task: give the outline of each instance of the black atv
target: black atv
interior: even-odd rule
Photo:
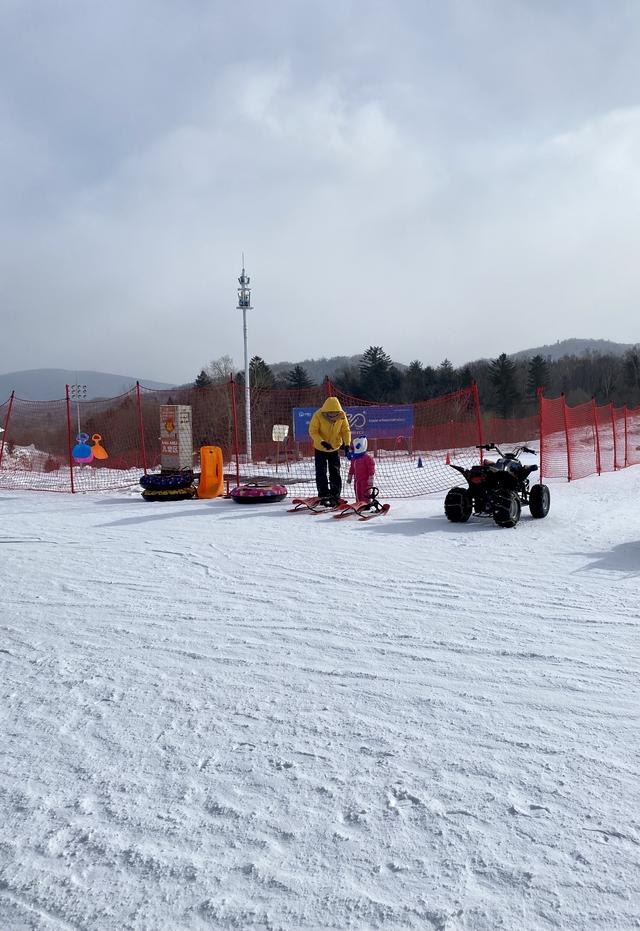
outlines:
[[[529,476],[539,468],[536,464],[526,465],[518,460],[521,453],[537,454],[533,450],[525,446],[516,447],[513,452],[504,454],[494,443],[477,446],[481,450],[495,450],[499,457],[496,461],[484,459],[483,464],[465,468],[451,463],[453,468],[462,474],[468,483],[468,488],[454,487],[447,493],[444,504],[445,516],[452,522],[467,522],[472,514],[483,516],[492,516],[498,526],[508,528],[515,527],[520,518],[522,505],[528,505],[532,518],[545,518],[550,510],[550,492],[547,485],[536,484],[529,490]]]

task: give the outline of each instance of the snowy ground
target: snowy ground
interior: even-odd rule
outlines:
[[[136,492],[81,496],[0,492],[0,929],[84,929],[241,929],[410,928],[440,931],[640,928],[640,723],[639,710],[640,468],[553,487],[552,513],[545,522],[525,517],[515,530],[500,530],[487,521],[449,526],[441,514],[442,497],[393,503],[389,516],[367,524],[285,513],[286,505],[239,506],[227,501],[145,504]]]

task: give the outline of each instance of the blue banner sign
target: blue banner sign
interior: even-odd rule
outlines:
[[[413,407],[409,405],[379,406],[344,407],[353,437],[363,435],[371,439],[394,439],[398,437],[411,437],[413,433]],[[312,407],[306,408],[293,408],[293,423],[294,441],[299,442],[309,441],[308,429],[311,418],[317,409]]]

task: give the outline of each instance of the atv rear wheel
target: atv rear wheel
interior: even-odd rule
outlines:
[[[520,518],[521,512],[521,503],[519,497],[515,491],[505,489],[496,494],[493,515],[494,520],[497,525],[504,528],[510,528],[515,527]]]
[[[471,494],[467,489],[460,487],[453,487],[447,494],[445,498],[444,507],[445,514],[448,520],[452,522],[467,522],[472,514],[473,508],[473,500]]]
[[[529,507],[532,518],[545,518],[550,510],[550,491],[547,485],[541,484],[535,484],[531,490],[529,496]]]

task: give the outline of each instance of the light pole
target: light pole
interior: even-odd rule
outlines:
[[[241,309],[243,314],[244,356],[245,390],[245,412],[246,434],[246,460],[248,464],[252,459],[251,434],[251,407],[247,328],[247,310],[253,309],[251,305],[251,298],[250,277],[245,274],[243,253],[243,264],[241,276],[237,279],[239,283],[238,292],[238,302],[237,309]]]
[[[71,399],[76,401],[77,416],[78,434],[81,432],[80,419],[80,409],[79,404],[80,400],[86,400],[87,396],[87,386],[76,383],[69,386]]]

